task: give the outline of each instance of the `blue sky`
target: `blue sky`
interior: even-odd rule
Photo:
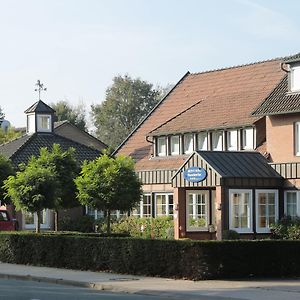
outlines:
[[[38,99],[33,86],[39,78],[49,90],[41,96],[45,102],[55,102],[59,100],[67,100],[75,104],[82,102],[89,106],[93,103],[100,103],[105,97],[105,91],[115,75],[127,73],[133,77],[139,77],[155,84],[165,85],[169,83],[176,83],[187,71],[196,72],[257,61],[296,53],[300,51],[299,33],[300,29],[300,1],[219,0],[57,0],[0,0],[0,105],[6,114],[6,118],[15,126],[25,126],[25,116],[23,111]]]

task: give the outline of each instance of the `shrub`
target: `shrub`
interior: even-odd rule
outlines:
[[[227,230],[223,231],[223,240],[239,240],[240,238],[240,237],[239,233],[234,230]]]
[[[59,229],[63,231],[73,231],[89,233],[90,232],[94,232],[94,218],[86,215],[87,216],[82,216],[78,218],[74,219],[72,219],[69,217],[65,217],[61,220],[59,222]]]
[[[247,241],[243,240],[237,241],[185,241],[131,238],[102,238],[80,234],[73,235],[55,234],[41,234],[21,233],[0,233],[0,261],[11,263],[96,271],[109,271],[119,273],[192,279],[192,280],[207,279],[234,278],[262,276],[275,277],[300,275],[300,241],[265,240]]]
[[[300,218],[297,218],[293,219],[290,217],[284,217],[276,224],[271,226],[271,237],[274,239],[281,239],[296,240],[300,240]]]
[[[151,238],[172,239],[174,238],[174,229],[173,221],[172,217],[168,217],[164,216],[165,217],[147,218],[140,218],[132,216],[126,217],[114,221],[111,226],[111,231],[114,233],[127,233],[131,236],[134,237]],[[101,232],[106,232],[106,221],[102,219],[97,221],[98,230]]]

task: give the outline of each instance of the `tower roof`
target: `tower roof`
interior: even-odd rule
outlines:
[[[26,114],[31,113],[51,113],[51,114],[55,113],[55,110],[53,109],[41,100],[40,100],[36,102],[31,106],[27,109],[25,111]]]

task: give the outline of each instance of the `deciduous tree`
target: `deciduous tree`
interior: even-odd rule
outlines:
[[[141,184],[134,170],[134,162],[130,157],[120,156],[114,158],[104,154],[95,160],[90,162],[86,162],[83,164],[81,173],[75,180],[78,191],[78,198],[81,204],[90,206],[95,209],[105,211],[107,216],[107,233],[110,234],[110,218],[112,210],[119,210],[124,211],[132,209],[140,201],[141,193]]]
[[[9,176],[14,174],[14,170],[12,164],[10,160],[1,155],[0,156],[0,198],[1,204],[10,202],[8,200],[7,198],[5,201],[4,197],[4,193],[3,184],[4,182],[8,177]]]

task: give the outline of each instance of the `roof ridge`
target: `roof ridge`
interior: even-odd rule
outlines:
[[[292,55],[288,55],[288,56],[272,58],[273,59],[268,59],[254,62],[237,65],[230,66],[221,68],[219,68],[208,70],[192,73],[190,74],[193,75],[198,75],[215,72],[228,70],[238,68],[260,64],[268,62],[270,62],[278,60],[283,60],[288,58]]]
[[[168,123],[175,119],[186,112],[202,102],[204,100],[202,99],[201,99],[184,110],[177,114],[173,117],[169,119],[152,130],[147,134],[149,134],[157,130]]]

